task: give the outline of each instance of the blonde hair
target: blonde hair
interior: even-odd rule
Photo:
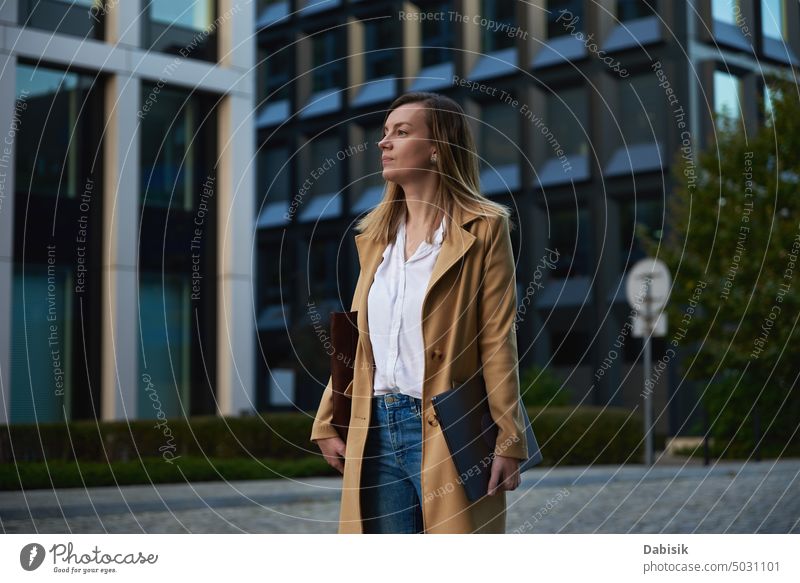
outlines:
[[[425,118],[431,134],[431,140],[437,145],[437,160],[435,170],[439,177],[437,191],[434,196],[433,204],[451,219],[456,205],[479,215],[490,217],[501,215],[510,219],[511,212],[506,206],[491,200],[480,193],[479,168],[475,142],[465,114],[460,105],[449,97],[430,92],[409,92],[398,97],[390,106],[384,119],[384,126],[390,113],[399,106],[411,103],[422,103],[425,107]],[[394,240],[401,221],[405,220],[406,204],[401,204],[405,199],[404,191],[399,184],[387,181],[383,197],[378,205],[358,221],[355,230],[384,243]],[[434,234],[439,225],[435,220],[428,227],[426,242],[432,243]],[[452,229],[447,228],[445,232],[445,238]]]

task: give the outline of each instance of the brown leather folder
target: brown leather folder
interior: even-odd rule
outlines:
[[[346,393],[348,387],[353,380],[355,359],[358,340],[357,311],[349,311],[347,312],[330,312],[330,333],[333,350],[331,357],[331,370],[333,397],[333,411],[332,424],[336,429],[342,439],[346,441],[350,422],[351,404],[351,395]]]

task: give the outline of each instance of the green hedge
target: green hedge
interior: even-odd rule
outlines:
[[[313,457],[308,456],[295,460],[212,459],[189,457],[182,457],[169,464],[161,458],[143,458],[137,461],[109,463],[77,461],[22,462],[18,464],[0,464],[0,490],[11,490],[44,488],[93,487],[158,483],[179,483],[189,481],[253,480],[302,477],[328,475],[339,475],[338,471],[328,465],[321,456]]]
[[[753,445],[734,440],[717,444],[717,439],[713,438],[709,444],[709,457],[714,459],[755,460],[755,450]],[[800,441],[796,440],[788,444],[761,443],[759,450],[761,459],[800,458]],[[680,448],[676,451],[677,455],[695,458],[704,458],[703,444],[693,447]]]
[[[0,427],[0,463],[49,460],[114,462],[136,460],[143,457],[186,456],[228,459],[243,458],[295,459],[299,456],[317,454],[318,450],[314,444],[308,441],[313,417],[299,413],[269,413],[256,416],[236,417],[201,416],[189,418],[175,418],[162,421],[148,420],[104,422],[80,421],[39,424],[16,424]]]
[[[529,407],[528,411],[543,458],[542,464],[548,466],[600,464],[644,463],[644,449],[642,429],[643,424],[641,415],[621,408],[586,407],[557,407],[537,408]]]
[[[248,417],[202,417],[169,419],[158,428],[154,421],[114,422],[77,421],[68,423],[18,424],[0,427],[0,489],[19,488],[19,474],[25,487],[59,487],[82,486],[81,475],[89,486],[194,480],[239,479],[263,479],[283,476],[339,475],[322,460],[316,445],[308,441],[314,417],[298,413],[271,413]],[[543,466],[554,465],[642,463],[641,418],[625,409],[592,407],[529,407],[528,411],[543,454]]]

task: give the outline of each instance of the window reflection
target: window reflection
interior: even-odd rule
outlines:
[[[741,13],[741,9],[739,0],[712,0],[712,17],[714,20],[730,24],[736,24],[736,15]]]
[[[103,165],[101,138],[104,116],[102,79],[45,67],[18,63],[11,82],[16,98],[10,113],[6,148],[13,137],[14,157],[0,165],[0,182],[8,164],[15,164],[15,191],[11,296],[12,309],[2,325],[10,327],[11,354],[10,373],[11,390],[10,413],[12,422],[46,422],[91,416],[87,406],[100,386],[99,351],[102,318],[100,306],[101,283],[103,195],[99,172]],[[84,320],[76,326],[75,315],[81,314]],[[59,366],[42,366],[45,361]],[[0,211],[6,209],[0,200]]]
[[[61,266],[49,270],[45,265],[19,265],[14,268],[12,299],[11,372],[10,413],[12,423],[55,422],[71,418],[71,399],[73,391],[73,377],[78,361],[70,357],[73,347],[72,337],[75,322],[73,316],[70,271]],[[53,366],[44,366],[44,363],[53,363],[55,358],[60,362],[61,374],[54,374]]]
[[[785,3],[781,0],[761,0],[762,32],[764,36],[780,40],[784,38],[785,16]]]
[[[153,0],[150,4],[150,21],[197,31],[202,31],[210,25],[213,15],[215,2],[211,0]]]
[[[89,116],[92,112],[87,106],[90,92],[95,81],[90,76],[40,67],[18,65],[16,75],[16,85],[17,109],[25,129],[16,133],[16,182],[18,190],[47,196],[74,197],[83,189],[96,150],[87,140],[90,124]]]
[[[151,0],[143,4],[148,15],[144,28],[145,47],[154,50],[196,59],[215,61],[217,56],[216,0]]]
[[[183,92],[173,89],[161,88],[154,104],[147,113],[141,126],[142,134],[142,189],[141,200],[143,205],[176,208],[185,210],[190,208],[193,194],[197,187],[195,179],[194,140],[198,122],[197,103]],[[154,86],[143,86],[143,103],[147,102]]]
[[[732,119],[738,119],[741,114],[741,79],[724,71],[715,71],[713,79],[714,89],[714,110],[719,118]]]
[[[149,381],[140,393],[138,414],[145,419],[154,413],[152,400],[155,393],[166,416],[190,414],[205,406],[204,397],[213,393],[214,363],[216,340],[217,223],[219,219],[216,182],[217,138],[216,96],[163,86],[155,93],[155,85],[142,84],[142,114],[140,122],[140,148],[141,180],[137,226],[138,259],[139,357],[140,373],[149,375]]]
[[[139,373],[148,377],[147,388],[138,392],[137,417],[143,419],[153,419],[158,417],[159,409],[153,406],[156,396],[164,415],[174,417],[189,413],[190,394],[189,390],[190,370],[190,289],[188,280],[175,275],[165,275],[142,272],[139,277],[138,307],[141,336],[139,355]]]

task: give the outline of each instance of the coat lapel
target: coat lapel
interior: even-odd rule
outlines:
[[[473,244],[477,237],[464,228],[467,223],[480,216],[456,206],[453,215],[453,220],[447,227],[457,226],[444,240],[435,264],[432,273],[422,304],[422,321],[426,320],[426,303],[432,289],[441,279],[467,252]],[[377,241],[367,238],[363,233],[355,236],[355,240],[358,252],[362,275],[367,283],[356,307],[358,312],[357,321],[359,332],[359,340],[365,353],[366,362],[374,369],[374,357],[370,340],[367,309],[368,301],[368,294],[374,280],[377,269],[383,260],[383,256],[386,246]]]

